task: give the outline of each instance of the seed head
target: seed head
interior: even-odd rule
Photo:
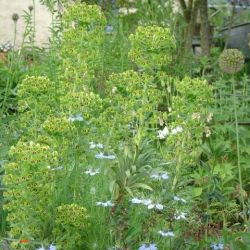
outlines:
[[[15,22],[17,22],[19,18],[19,15],[16,13],[15,12],[12,16],[12,20]]]
[[[31,5],[29,7],[28,5],[28,9],[30,10],[31,13],[34,8],[32,5]]]
[[[220,56],[219,61],[219,65],[221,70],[226,73],[229,74],[233,74],[239,72],[244,66],[244,57],[242,53],[242,52],[237,49],[225,49]]]

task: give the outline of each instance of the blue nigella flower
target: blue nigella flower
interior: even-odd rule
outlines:
[[[210,245],[211,249],[216,250],[223,250],[224,249],[224,245],[225,244],[221,243],[216,244],[218,243],[214,243]]]
[[[158,249],[156,245],[157,244],[152,243],[150,244],[144,244],[140,246],[138,250],[157,250]]]
[[[105,34],[112,34],[114,31],[114,27],[111,25],[107,25],[106,28],[105,32],[107,33]]]

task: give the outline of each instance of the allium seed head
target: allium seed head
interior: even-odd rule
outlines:
[[[221,70],[226,73],[229,74],[233,74],[238,72],[243,69],[244,63],[244,57],[242,53],[242,52],[237,49],[225,49],[220,56],[219,61],[219,65]]]

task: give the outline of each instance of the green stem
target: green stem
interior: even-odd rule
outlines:
[[[234,110],[235,128],[236,134],[237,152],[237,160],[238,172],[238,176],[240,188],[240,197],[242,205],[243,211],[244,222],[246,222],[247,218],[246,217],[244,200],[243,193],[242,175],[242,172],[240,160],[240,149],[239,136],[238,119],[236,103],[236,95],[235,84],[235,80],[233,77],[232,81],[233,91],[233,102]]]

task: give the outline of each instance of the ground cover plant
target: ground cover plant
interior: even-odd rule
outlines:
[[[250,249],[249,229],[249,206],[250,134],[248,125],[249,113],[249,79],[241,51],[226,49],[219,57],[214,69],[197,74],[179,57],[180,49],[179,34],[170,27],[168,22],[158,21],[165,15],[162,11],[156,12],[158,7],[148,1],[141,1],[139,5],[132,1],[115,3],[121,6],[119,13],[114,11],[114,3],[106,6],[103,0],[103,10],[98,5],[82,3],[66,4],[64,14],[56,22],[49,49],[41,60],[31,38],[31,45],[34,63],[17,80],[14,87],[16,91],[14,95],[10,94],[13,80],[11,72],[5,74],[11,84],[3,95],[1,133],[2,138],[0,184],[1,245],[2,249],[45,250],[121,249],[125,250],[206,249]],[[206,60],[199,62],[194,60],[190,64],[206,68]],[[55,2],[43,1],[53,12]],[[135,16],[137,11],[147,11],[147,21],[142,14]],[[160,1],[159,5],[168,10],[169,6]],[[13,69],[13,65],[5,64],[4,69]],[[18,66],[24,64],[20,58]],[[11,57],[17,56],[13,50]]]

